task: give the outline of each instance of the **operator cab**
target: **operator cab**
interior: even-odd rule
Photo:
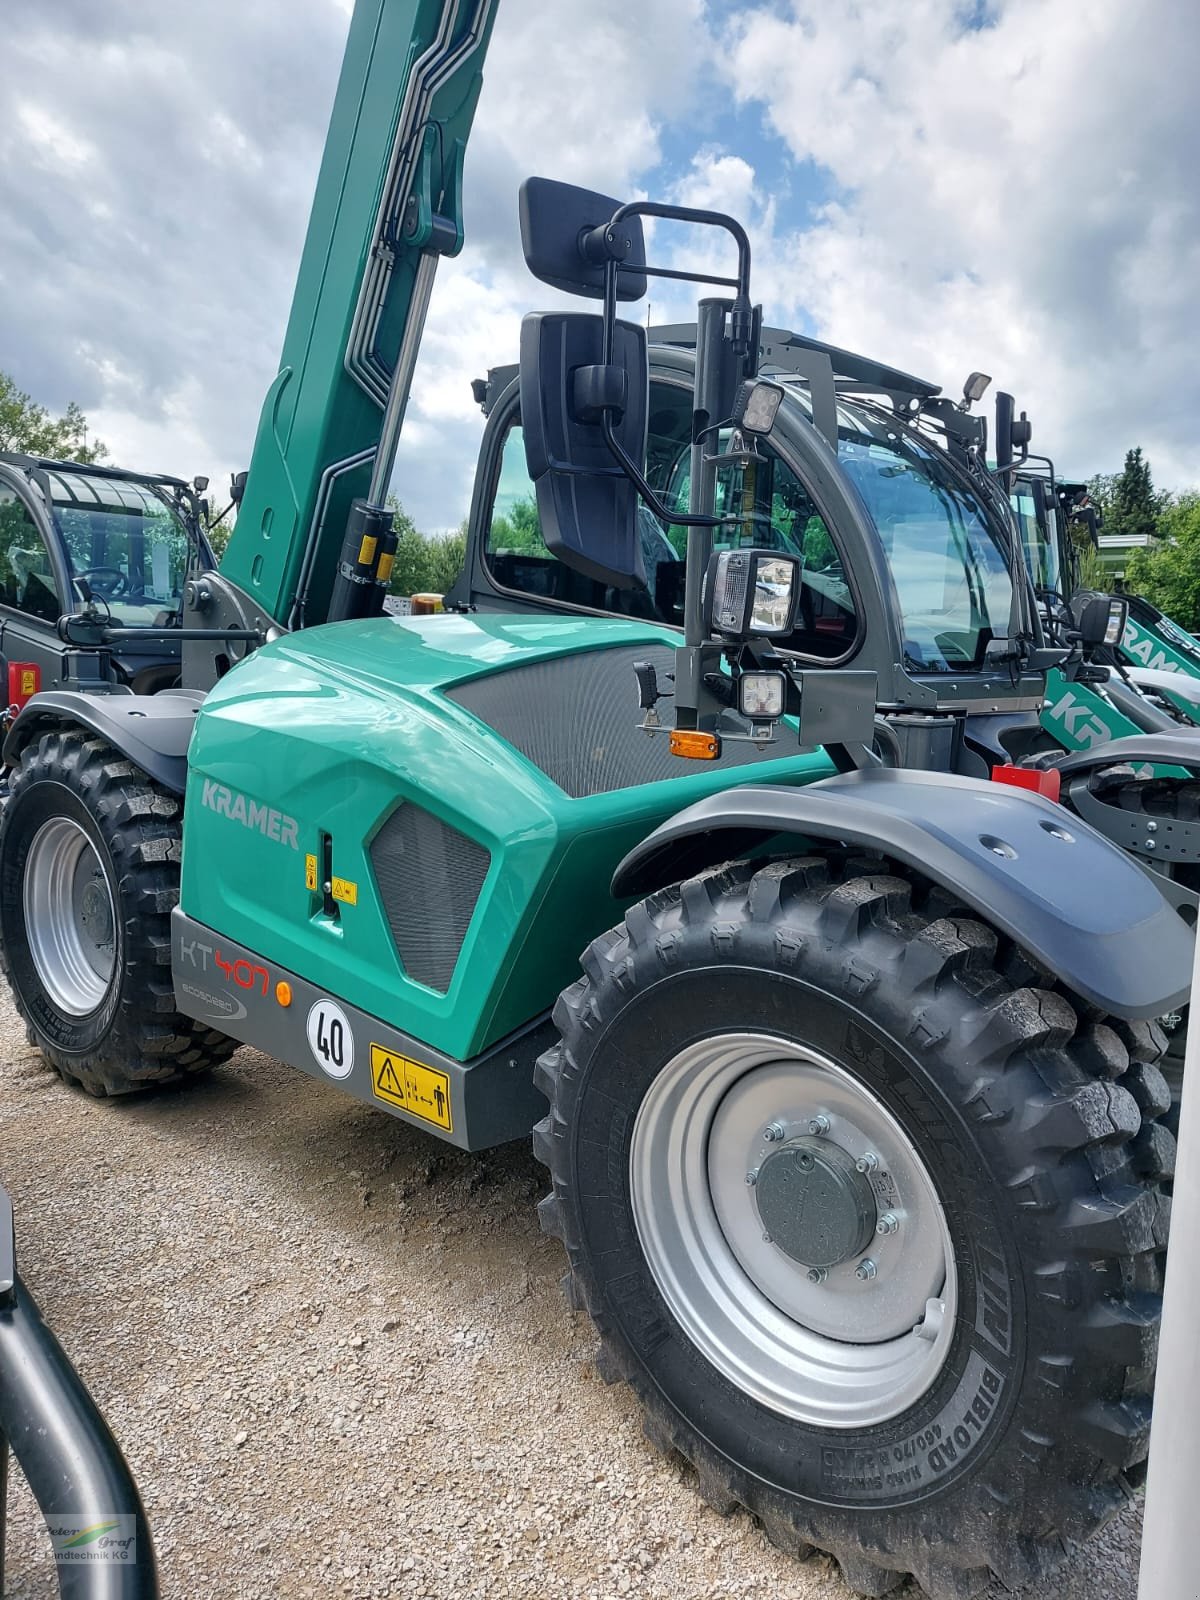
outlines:
[[[191,486],[177,479],[88,464],[61,462],[12,453],[0,455],[0,656],[5,708],[20,707],[35,691],[66,687],[154,693],[179,683],[180,643],[170,635],[180,627],[184,581],[190,569],[212,567],[213,556],[201,528],[199,503]]]
[[[893,651],[906,677],[929,687],[936,702],[978,701],[989,694],[1012,626],[1015,595],[1009,532],[999,507],[951,451],[936,444],[885,400],[881,376],[870,394],[857,378],[838,383],[834,409],[839,487],[856,514],[849,518],[830,500],[828,454],[816,436],[810,385],[784,369],[784,343],[795,335],[762,336],[779,361],[764,360],[762,374],[781,382],[786,394],[769,437],[758,441],[754,460],[727,459],[716,471],[716,510],[739,512],[739,523],[713,531],[716,550],[736,544],[777,550],[800,558],[802,579],[793,630],[776,646],[816,665],[878,665],[875,656]],[[552,555],[542,536],[523,443],[516,367],[501,367],[474,388],[489,420],[476,485],[467,568],[450,599],[488,609],[549,609],[617,613],[682,626],[686,530],[641,505],[638,516],[646,583],[621,590],[582,575]],[[646,480],[668,507],[686,509],[689,500],[693,362],[686,329],[651,330]],[[898,373],[891,377],[923,395],[936,395],[936,387]],[[863,359],[835,351],[841,368],[873,370]],[[1015,698],[1007,665],[1000,672],[1005,700]],[[855,530],[862,533],[865,549],[843,547]],[[730,429],[718,437],[717,454],[728,452]]]

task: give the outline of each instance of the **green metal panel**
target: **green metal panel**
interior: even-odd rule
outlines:
[[[346,368],[364,274],[385,253],[393,268],[374,337],[377,359],[390,371],[409,321],[417,263],[429,240],[430,204],[452,224],[461,247],[461,161],[481,85],[481,68],[494,11],[494,0],[359,0],[355,6],[277,377],[264,402],[244,498],[221,570],[277,619],[285,622],[295,593],[307,535],[321,506],[323,533],[306,620],[322,621],[351,500],[368,488],[370,461],[338,475],[332,469],[378,446],[382,405]],[[431,99],[419,130],[399,151],[402,170],[398,183],[389,183],[393,150],[407,95],[423,86]],[[381,200],[393,190],[401,197],[400,216],[380,218]]]
[[[1119,651],[1130,665],[1165,671],[1179,672],[1191,677],[1200,677],[1200,652],[1194,640],[1165,616],[1153,628],[1138,622],[1130,615],[1127,619]]]
[[[1068,682],[1057,668],[1047,673],[1046,694],[1040,716],[1042,727],[1065,749],[1071,751],[1092,749],[1114,739],[1138,735],[1143,731],[1094,688],[1078,682]],[[1162,765],[1154,769],[1157,776],[1189,776],[1180,767]]]
[[[462,1061],[552,1005],[557,992],[578,974],[577,956],[592,937],[618,919],[622,907],[608,894],[612,869],[629,847],[671,814],[714,790],[748,782],[809,782],[833,771],[825,753],[787,755],[730,770],[680,760],[677,778],[572,799],[502,738],[443,693],[470,678],[588,649],[678,642],[670,630],[620,619],[451,616],[345,622],[285,637],[255,653],[217,686],[203,704],[190,750],[181,905],[188,916]],[[368,849],[377,832],[401,800],[413,801],[488,849],[492,861],[447,994],[439,994],[404,973],[374,882]],[[322,830],[333,837],[333,872],[357,885],[357,900],[332,921],[305,882],[305,856],[317,852]],[[414,865],[412,895],[427,903],[440,892]],[[630,719],[638,714],[630,683]]]

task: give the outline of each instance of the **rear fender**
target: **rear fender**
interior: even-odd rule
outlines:
[[[204,696],[196,692],[168,690],[155,695],[99,694],[55,690],[34,696],[20,712],[3,743],[3,761],[9,768],[18,764],[23,750],[47,732],[75,726],[96,734],[165,788],[182,798],[186,785],[187,753],[196,713]]]
[[[787,834],[880,852],[946,889],[1086,1000],[1123,1019],[1152,1018],[1179,1008],[1189,997],[1194,934],[1164,897],[1151,874],[1084,822],[1036,794],[970,778],[877,768],[826,779],[803,787],[758,786],[729,789],[693,805],[662,825],[622,861],[613,878],[614,895],[638,897]]]

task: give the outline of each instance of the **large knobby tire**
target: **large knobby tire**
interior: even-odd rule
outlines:
[[[24,751],[0,820],[0,963],[33,1042],[65,1080],[101,1097],[158,1087],[196,1076],[229,1058],[234,1042],[176,1011],[170,968],[170,914],[179,897],[182,803],[101,740],[78,730],[49,732]]]
[[[561,996],[554,1015],[562,1041],[540,1059],[537,1080],[552,1106],[533,1143],[554,1184],[540,1217],[569,1253],[568,1293],[599,1330],[601,1375],[630,1382],[643,1404],[648,1438],[692,1463],[704,1497],[724,1511],[745,1506],[783,1548],[833,1553],[852,1589],[882,1596],[912,1573],[937,1600],[979,1593],[993,1572],[1012,1587],[1039,1577],[1123,1504],[1146,1456],[1174,1142],[1155,1119],[1168,1104],[1154,1026],[1105,1022],[1052,988],[1053,981],[942,894],[888,866],[812,859],[730,864],[649,896],[585,953],[583,978]],[[851,1363],[831,1385],[807,1354],[811,1330],[789,1319],[826,1292],[833,1317],[859,1317],[877,1289],[881,1328],[911,1273],[944,1272],[943,1319],[921,1324],[930,1357],[856,1419],[837,1418],[837,1381],[854,1380],[855,1348],[813,1345]],[[843,1195],[828,1214],[838,1226],[855,1226],[865,1166],[878,1204],[847,1261],[802,1282],[814,1234],[787,1256],[776,1236],[752,1231],[769,1161],[789,1154]],[[779,1109],[740,1171],[738,1119]],[[873,1169],[867,1138],[886,1141],[900,1178]],[[800,1222],[781,1202],[774,1168],[772,1214],[785,1232]],[[769,1332],[758,1363],[738,1327]],[[888,1275],[888,1249],[915,1251],[903,1273]],[[859,1273],[860,1255],[878,1262],[878,1281]],[[799,1379],[778,1358],[794,1347]]]
[[[1116,771],[1100,782],[1099,793],[1108,805],[1145,818],[1150,823],[1181,821],[1195,827],[1200,824],[1200,782],[1190,778],[1128,778]],[[1188,1020],[1187,1006],[1163,1019],[1167,1042],[1166,1051],[1160,1063],[1171,1093],[1171,1106],[1162,1120],[1174,1135],[1178,1131]],[[1170,872],[1174,880],[1193,892],[1200,892],[1200,862],[1172,862]]]

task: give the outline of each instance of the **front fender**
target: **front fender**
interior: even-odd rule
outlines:
[[[618,897],[640,896],[784,834],[833,841],[882,853],[945,888],[1050,970],[1084,999],[1121,1018],[1154,1018],[1187,1003],[1193,960],[1193,933],[1165,899],[1148,872],[1088,825],[1040,796],[982,780],[912,771],[877,769],[825,779],[803,787],[754,786],[729,789],[691,806],[657,829],[619,864],[611,886]]]
[[[155,695],[113,694],[91,694],[78,691],[54,690],[34,696],[17,716],[3,744],[3,759],[6,766],[18,765],[22,751],[43,733],[65,727],[79,727],[95,733],[169,791],[182,797],[186,783],[188,746],[202,694],[170,689]]]
[[[1138,733],[1107,741],[1083,750],[1070,752],[1053,760],[1053,766],[1064,778],[1120,765],[1137,765],[1176,766],[1190,770],[1200,767],[1200,729],[1177,728],[1174,732]]]

